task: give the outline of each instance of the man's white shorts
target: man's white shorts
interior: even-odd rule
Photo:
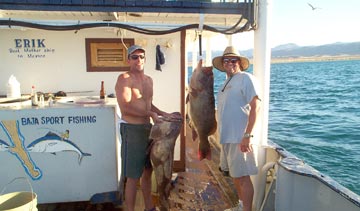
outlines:
[[[222,144],[224,156],[225,159],[229,168],[229,172],[231,177],[236,178],[244,176],[252,175],[256,175],[258,173],[258,169],[257,164],[254,157],[254,152],[250,152],[246,153],[241,152],[238,143],[234,144],[232,143],[228,143],[230,144]]]

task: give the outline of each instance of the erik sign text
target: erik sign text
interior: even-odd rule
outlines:
[[[17,55],[18,58],[28,58],[32,59],[45,58],[47,54],[51,54],[55,53],[55,49],[47,47],[45,39],[14,39],[14,46],[13,48],[9,48],[9,53]]]

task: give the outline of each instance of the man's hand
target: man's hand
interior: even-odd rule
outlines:
[[[160,122],[163,120],[161,120],[156,112],[150,112],[150,116],[152,119],[154,123]]]
[[[176,113],[168,113],[164,112],[163,116],[165,116],[163,117],[169,121],[182,121],[182,117],[180,113],[174,112]]]
[[[240,151],[245,153],[250,152],[254,151],[253,150],[252,145],[250,143],[250,138],[243,138],[240,144],[239,145]]]

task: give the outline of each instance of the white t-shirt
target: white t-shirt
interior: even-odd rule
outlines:
[[[245,132],[247,126],[249,113],[250,109],[249,103],[255,96],[259,96],[257,82],[254,76],[249,73],[245,72],[239,72],[228,78],[219,90],[218,95],[217,112],[218,122],[218,126],[220,137],[220,144],[229,143],[240,143]]]

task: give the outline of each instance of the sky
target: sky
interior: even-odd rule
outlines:
[[[271,14],[271,21],[269,26],[270,32],[270,46],[275,47],[282,44],[294,43],[300,46],[315,46],[340,42],[360,42],[360,25],[358,22],[360,19],[360,0],[274,0],[270,0]],[[239,50],[245,50],[253,48],[253,32],[246,32],[237,34],[233,36],[233,42],[239,43]],[[213,43],[219,43],[216,48],[222,49],[227,46],[227,42],[223,37]],[[308,3],[319,9],[312,10]]]

